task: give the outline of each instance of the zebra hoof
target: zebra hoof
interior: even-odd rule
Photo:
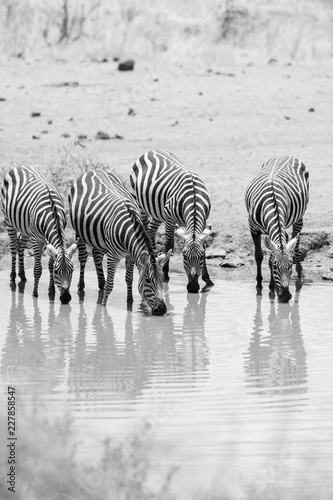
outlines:
[[[85,295],[85,291],[84,290],[80,290],[79,288],[78,293],[79,302],[83,302],[84,300]]]
[[[10,285],[11,291],[15,291],[16,289],[16,284],[15,279],[14,281],[10,281]]]

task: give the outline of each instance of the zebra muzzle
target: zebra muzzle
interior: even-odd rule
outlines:
[[[152,309],[152,315],[161,316],[165,314],[167,312],[167,308],[164,302],[162,303],[160,303],[156,308]]]
[[[67,304],[71,301],[71,297],[72,298],[68,288],[61,288],[60,299],[61,303],[63,304]]]
[[[289,292],[289,288],[287,287],[282,287],[281,294],[280,292],[278,296],[280,301],[280,302],[285,303],[289,302],[289,301],[292,297],[291,293]]]

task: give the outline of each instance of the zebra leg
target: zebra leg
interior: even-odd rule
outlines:
[[[78,285],[78,290],[79,292],[84,290],[85,286],[84,277],[85,268],[88,256],[88,254],[85,242],[80,238],[77,241],[78,252],[78,256],[80,264],[80,273]]]
[[[48,266],[50,277],[48,292],[50,301],[51,300],[53,300],[55,296],[55,289],[54,278],[54,274],[53,269],[54,271],[54,258],[50,256]]]
[[[101,251],[93,248],[92,253],[96,270],[98,282],[98,286],[100,290],[104,290],[105,283],[105,279],[103,269],[103,261],[104,253]]]
[[[174,248],[174,237],[175,225],[173,221],[169,219],[166,219],[165,224],[165,236],[166,234],[165,250],[164,252],[166,255],[171,248],[172,252]],[[163,265],[162,269],[164,278],[163,279],[164,282],[169,282],[170,278],[169,277],[169,263],[170,259],[167,259],[167,260]]]
[[[263,259],[263,254],[261,246],[261,233],[251,231],[251,235],[255,246],[255,257],[257,268],[257,275],[256,277],[257,285],[256,287],[258,296],[259,295],[261,295],[262,287],[262,279],[261,267]]]
[[[126,256],[126,271],[125,280],[127,287],[127,303],[133,303],[133,296],[132,289],[133,281],[134,261],[130,256]]]
[[[102,306],[106,306],[106,304],[108,297],[112,291],[113,290],[114,282],[114,277],[116,269],[118,262],[113,256],[108,254],[107,257],[107,277],[106,284],[104,288],[104,294],[102,302]]]
[[[214,285],[214,284],[210,278],[207,268],[206,261],[206,255],[204,254],[203,264],[202,277],[203,281],[205,281],[206,285],[204,286],[210,287]]]
[[[28,238],[20,236],[18,240],[18,275],[23,283],[27,281],[25,273],[24,260],[24,251],[26,247],[27,241],[28,243]]]
[[[303,225],[303,218],[302,218],[293,224],[292,233],[292,238],[296,237],[297,235],[297,241],[294,252],[296,265],[296,269],[298,277],[300,279],[303,275],[302,270],[303,270],[302,266],[300,262],[300,255],[299,251],[300,239],[300,233],[302,229]]]
[[[269,297],[271,301],[274,301],[275,297],[275,283],[273,273],[272,259],[270,255],[269,261],[270,275],[269,291],[270,289]]]
[[[18,250],[18,243],[17,230],[12,226],[8,224],[7,225],[7,230],[10,240],[11,263],[10,284],[13,285],[15,284],[16,274],[16,258]]]
[[[41,242],[37,240],[34,240],[33,242],[34,260],[35,258],[34,271],[34,281],[33,294],[31,294],[35,297],[38,297],[38,286],[40,278],[42,274],[42,266],[41,261],[42,257],[43,243],[45,242]]]

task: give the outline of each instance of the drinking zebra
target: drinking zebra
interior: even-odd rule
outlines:
[[[184,268],[188,279],[187,290],[192,293],[198,292],[199,288],[198,280],[201,274],[208,287],[213,285],[207,270],[205,255],[205,240],[211,231],[206,224],[210,211],[210,199],[204,184],[198,175],[187,168],[185,164],[174,155],[164,151],[149,151],[140,157],[133,166],[130,179],[133,193],[140,207],[142,219],[148,230],[155,249],[155,238],[157,230],[161,223],[165,221],[165,231],[166,237],[165,252],[173,251],[174,245],[174,232],[177,225],[186,227],[185,231],[178,226],[176,233],[184,240],[183,254]],[[169,259],[163,265],[164,281],[169,281]]]
[[[245,201],[249,216],[249,223],[251,234],[255,247],[255,256],[257,267],[257,292],[261,295],[262,285],[261,265],[263,258],[263,253],[261,247],[261,234],[265,235],[265,244],[271,252],[269,260],[271,275],[269,287],[272,292],[275,288],[281,302],[288,302],[291,297],[289,286],[292,269],[293,258],[292,254],[293,250],[295,254],[296,269],[299,280],[302,275],[302,267],[300,263],[299,247],[300,239],[299,234],[303,226],[303,218],[309,199],[309,174],[304,164],[299,160],[290,156],[278,156],[267,161],[263,164],[262,168],[246,189]],[[292,239],[288,243],[288,236],[285,229],[292,225]]]
[[[12,284],[15,284],[16,272],[16,254],[18,254],[18,275],[24,283],[26,279],[24,264],[24,250],[30,238],[32,243],[35,261],[34,268],[34,279],[33,296],[38,297],[38,286],[42,271],[41,261],[43,249],[46,243],[47,252],[50,257],[49,263],[50,281],[48,290],[50,297],[54,297],[56,284],[60,292],[60,301],[66,305],[72,299],[69,292],[73,270],[73,264],[71,258],[76,249],[76,243],[66,249],[64,231],[66,224],[66,216],[62,197],[53,184],[40,169],[29,166],[22,166],[13,169],[5,176],[1,193],[1,203],[10,240],[10,247],[12,259],[10,279]]]
[[[84,272],[87,259],[87,252],[86,245],[92,246],[92,253],[97,273],[99,289],[104,290],[102,305],[106,305],[107,299],[113,288],[116,267],[120,259],[126,255],[126,266],[127,302],[133,302],[132,288],[134,263],[139,268],[139,293],[148,303],[154,315],[163,315],[166,311],[162,287],[162,274],[161,267],[167,257],[163,255],[156,258],[147,233],[140,219],[140,211],[134,199],[124,185],[115,175],[98,170],[86,172],[72,184],[69,197],[70,215],[73,227],[78,237],[78,247],[80,266],[80,277],[78,285],[79,292],[85,289]],[[105,281],[102,263],[104,254],[107,254],[107,280]]]

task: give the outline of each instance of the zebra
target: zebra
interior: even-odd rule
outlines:
[[[127,286],[127,303],[133,303],[132,287],[134,264],[139,268],[139,293],[151,308],[154,315],[162,315],[166,313],[166,307],[163,297],[162,272],[161,267],[168,256],[162,255],[156,257],[148,235],[140,219],[140,210],[132,196],[120,179],[116,175],[98,169],[87,172],[78,178],[72,185],[69,196],[70,217],[74,229],[78,237],[78,247],[80,266],[80,276],[78,286],[79,292],[85,290],[84,273],[87,257],[86,245],[91,247],[97,274],[99,289],[103,291],[102,305],[105,306],[109,295],[113,289],[116,267],[120,259],[126,255],[126,272],[125,279]],[[104,254],[107,254],[107,276],[106,283],[102,265]]]
[[[261,234],[265,235],[265,244],[271,252],[269,260],[270,274],[271,274],[269,288],[273,294],[276,289],[280,302],[288,302],[291,298],[289,286],[291,276],[294,251],[298,281],[301,282],[302,270],[299,253],[300,233],[303,226],[303,216],[306,210],[309,199],[309,174],[304,164],[299,159],[286,155],[272,158],[266,161],[259,172],[246,189],[245,202],[249,217],[250,232],[255,246],[255,258],[257,266],[257,293],[261,295],[262,285],[261,265],[263,260],[263,253],[261,247]],[[292,225],[292,239],[288,243],[288,237],[286,229]]]
[[[152,150],[142,155],[132,167],[130,179],[132,193],[140,206],[142,219],[148,230],[155,249],[155,239],[157,230],[161,223],[165,221],[165,231],[166,237],[165,252],[173,251],[174,245],[174,232],[184,240],[183,255],[184,268],[188,279],[187,290],[191,293],[197,293],[200,287],[198,281],[200,274],[208,287],[213,286],[207,270],[205,254],[205,241],[211,230],[206,223],[211,207],[209,195],[203,182],[197,174],[189,170],[184,163],[171,153],[159,150]],[[169,259],[163,266],[164,281],[169,282]]]
[[[24,249],[30,239],[32,243],[34,256],[34,279],[33,296],[38,298],[38,286],[42,271],[41,259],[45,244],[47,253],[50,257],[48,266],[50,274],[50,279],[48,291],[50,298],[54,298],[56,285],[60,292],[60,299],[63,304],[67,304],[71,301],[70,288],[73,271],[72,257],[77,247],[75,243],[67,250],[65,243],[64,230],[66,226],[66,218],[63,200],[57,189],[39,168],[28,166],[22,166],[14,168],[7,173],[4,179],[1,194],[1,204],[10,241],[10,249],[12,258],[10,278],[12,287],[15,288],[16,270],[16,257],[18,253],[18,275],[22,282],[26,282],[26,277],[24,265]]]

